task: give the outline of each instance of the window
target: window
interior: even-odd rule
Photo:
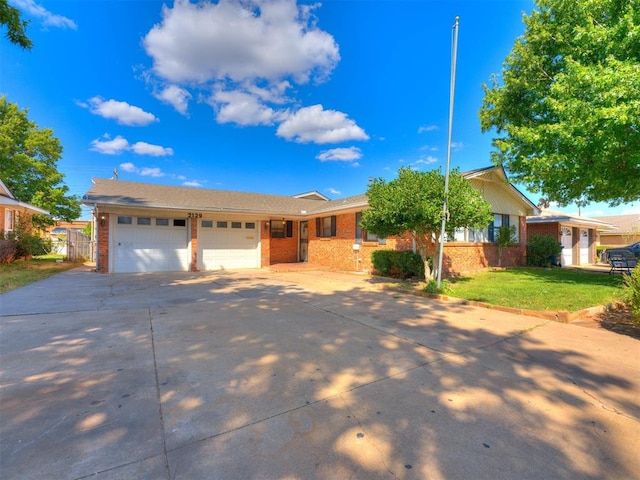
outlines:
[[[336,216],[326,217],[316,218],[316,236],[322,238],[326,238],[336,236]]]
[[[186,225],[186,220],[184,219],[174,219],[173,222],[173,226],[176,227],[185,227]]]
[[[356,243],[362,243],[363,238],[365,242],[377,242],[381,245],[386,244],[386,238],[380,238],[376,235],[365,230],[360,227],[360,223],[362,216],[362,212],[356,212]]]
[[[206,228],[212,228],[213,226],[213,221],[211,220],[202,220],[201,223],[201,227]]]
[[[169,220],[165,218],[157,218],[156,221],[156,226],[168,226],[169,224]]]
[[[216,224],[217,228],[227,228],[228,226],[228,222],[226,221],[217,221]]]
[[[509,215],[501,214],[494,214],[494,219],[489,226],[488,239],[489,242],[494,242],[496,241],[498,229],[503,226],[509,226]]]
[[[132,217],[128,216],[118,216],[117,222],[118,224],[127,225],[131,225],[132,223]]]
[[[137,220],[137,224],[140,225],[151,225],[151,218],[143,217],[138,217]]]
[[[255,228],[255,222],[248,222],[246,223],[245,224],[245,229],[250,229],[254,230]]]
[[[271,238],[289,238],[293,237],[293,221],[270,220],[271,230]]]
[[[242,222],[231,222],[231,228],[234,229],[238,229],[242,228]]]
[[[5,229],[6,231],[10,231],[14,230],[15,214],[16,213],[12,210],[7,210],[5,216]]]

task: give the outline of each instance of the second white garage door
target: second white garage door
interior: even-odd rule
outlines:
[[[188,271],[188,244],[186,219],[178,219],[138,217],[119,215],[116,219],[114,230],[114,264],[116,273],[174,271]]]
[[[237,220],[200,220],[198,232],[198,249],[199,269],[204,270],[238,269],[247,268],[259,268],[260,264],[259,247],[259,233],[256,222],[249,222]]]

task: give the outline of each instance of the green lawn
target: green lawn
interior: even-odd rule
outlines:
[[[518,268],[506,270],[490,271],[454,280],[449,283],[451,296],[503,306],[536,310],[556,310],[575,311],[594,306],[609,303],[620,298],[622,294],[623,279],[621,275],[610,275],[602,273],[557,268],[549,269]]]
[[[58,263],[58,260],[62,260],[64,256],[58,255],[43,255],[27,261],[18,261],[8,264],[0,265],[0,294],[14,289],[43,279],[51,276],[57,273],[79,266],[80,264],[68,262]]]

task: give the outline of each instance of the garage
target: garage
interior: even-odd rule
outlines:
[[[237,219],[200,219],[198,227],[198,269],[203,270],[215,270],[253,268],[260,268],[259,241],[259,233],[257,229],[258,223]]]
[[[189,257],[187,219],[140,217],[121,215],[116,215],[113,232],[114,272],[119,273],[173,271],[187,271],[189,267]]]

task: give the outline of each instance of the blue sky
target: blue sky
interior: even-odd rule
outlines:
[[[0,42],[0,93],[29,112],[29,117],[42,128],[51,128],[65,149],[58,166],[72,194],[83,195],[91,186],[91,177],[111,178],[116,168],[121,180],[289,195],[316,190],[334,199],[366,192],[369,177],[394,178],[401,165],[424,170],[446,166],[452,32],[455,16],[460,18],[451,166],[466,170],[490,166],[491,134],[481,134],[478,113],[482,97],[482,84],[498,73],[516,38],[525,31],[521,16],[534,8],[533,0],[405,1],[326,0],[321,2],[296,2],[292,0],[191,2],[65,0],[59,1],[9,0],[31,22],[27,32],[35,46],[28,52],[4,40]],[[640,213],[640,203],[612,208],[595,203],[581,209],[584,216]],[[540,196],[520,187],[535,204]],[[577,211],[573,205],[561,210]]]

